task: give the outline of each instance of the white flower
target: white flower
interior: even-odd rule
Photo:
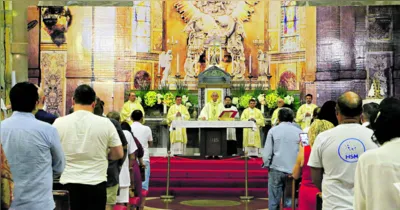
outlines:
[[[189,102],[188,102],[186,103],[185,104],[187,108],[188,108],[192,106],[193,105]]]
[[[239,98],[237,97],[233,97],[232,102],[232,104],[237,105],[239,102]]]
[[[141,104],[142,102],[142,98],[138,96],[136,100],[139,101],[137,102]]]
[[[182,103],[186,104],[187,101],[188,103],[189,97],[185,95],[184,95],[182,97]]]
[[[265,94],[260,94],[257,98],[259,102],[261,105],[265,105],[266,101],[265,100]]]
[[[291,105],[294,101],[294,97],[290,95],[287,95],[284,99],[284,103],[288,105]]]
[[[157,104],[161,104],[162,103],[163,95],[158,93],[156,97],[157,97]]]

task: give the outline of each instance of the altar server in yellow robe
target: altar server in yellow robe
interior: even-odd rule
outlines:
[[[279,111],[284,105],[285,104],[283,99],[281,98],[280,97],[277,101],[277,107],[279,107],[275,109],[272,115],[271,120],[272,126],[276,126],[278,123],[278,115]]]
[[[145,113],[143,108],[139,101],[137,99],[135,92],[131,91],[133,92],[130,92],[129,99],[127,102],[125,102],[120,113],[122,123],[124,121],[129,122],[130,126],[133,122],[131,118],[131,115],[134,110],[138,110],[142,111],[143,115],[144,116],[145,116]],[[143,121],[142,124],[144,124],[144,119],[143,117]]]
[[[212,97],[212,101],[207,103],[203,108],[199,116],[199,120],[216,121],[218,120],[220,115],[224,109],[224,104],[223,106],[222,102],[218,101],[219,96],[217,92],[213,92],[211,96]]]
[[[312,101],[313,97],[311,94],[307,94],[306,97],[306,104],[303,104],[298,110],[296,116],[296,121],[300,126],[303,130],[308,127],[310,126],[311,120],[313,117],[313,112],[315,108],[317,108],[318,107],[314,104],[312,104]]]
[[[171,149],[174,155],[182,155],[185,153],[187,142],[187,137],[186,128],[176,128],[176,129],[170,132],[170,137]],[[168,111],[167,118],[167,122],[169,126],[171,125],[172,121],[177,120],[188,120],[190,119],[190,115],[187,109],[184,105],[180,104],[182,103],[182,97],[177,95],[175,100],[176,104],[172,105]]]
[[[249,156],[258,156],[261,145],[260,128],[265,126],[265,121],[263,115],[259,109],[255,108],[256,104],[256,100],[252,98],[249,102],[249,107],[243,111],[241,118],[242,121],[253,121],[257,124],[257,129],[248,128],[244,128],[243,131],[243,147],[245,152],[247,151]]]

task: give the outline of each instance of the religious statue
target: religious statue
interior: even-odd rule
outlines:
[[[185,59],[184,70],[186,75],[185,76],[184,81],[186,82],[190,82],[188,81],[194,80],[195,76],[199,73],[198,72],[196,68],[198,60],[199,62],[199,58],[200,56],[195,53],[191,53],[193,54],[188,54],[186,60]]]
[[[260,76],[264,76],[264,75],[266,76],[265,68],[266,66],[265,67],[266,62],[264,54],[262,50],[258,50],[257,58],[258,60],[258,71],[260,75]]]
[[[222,40],[220,48],[224,48],[230,54],[232,58],[236,58],[233,64],[232,74],[236,75],[234,79],[239,80],[243,79],[245,70],[244,45],[245,32],[244,31],[243,23],[250,20],[251,14],[254,13],[254,7],[260,1],[234,1],[212,0],[196,0],[192,1],[177,1],[174,5],[176,9],[187,24],[184,30],[188,35],[188,51],[187,55],[195,54],[197,56],[202,55],[206,49],[216,43],[205,43],[209,40],[213,40],[213,36],[219,36]],[[209,55],[208,62],[210,62],[213,58],[214,63],[208,63],[212,65],[216,62],[219,62],[221,58],[213,51],[214,55]]]
[[[163,55],[163,52],[160,56],[160,63],[161,67],[164,67],[163,76],[161,80],[161,84],[164,85],[166,85],[168,81],[168,77],[171,69],[171,63],[173,58],[172,51],[170,50],[168,50],[166,54]]]
[[[368,93],[368,97],[370,98],[374,98],[381,99],[386,97],[387,95],[387,79],[383,71],[379,71],[375,72],[372,78],[372,82],[371,87]]]

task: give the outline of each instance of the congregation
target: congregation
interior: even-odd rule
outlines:
[[[44,98],[42,89],[26,81],[15,85],[10,92],[11,106],[13,113],[11,117],[1,122],[1,164],[2,192],[1,201],[2,209],[22,209],[43,210],[56,208],[53,198],[53,180],[59,180],[63,190],[68,190],[71,210],[88,209],[113,209],[116,204],[125,205],[129,209],[144,209],[150,178],[150,156],[149,152],[153,139],[151,129],[144,125],[144,110],[136,101],[135,93],[131,92],[120,113],[114,111],[104,115],[104,104],[89,85],[81,85],[76,88],[73,97],[73,107],[68,115],[58,118],[43,110]],[[235,116],[237,120],[252,121],[256,124],[254,129],[244,129],[243,147],[245,152],[251,156],[261,155],[264,163],[263,167],[268,169],[268,210],[279,210],[287,178],[301,179],[297,209],[304,210],[316,209],[317,194],[322,194],[323,205],[322,209],[354,209],[359,210],[400,209],[399,192],[397,188],[400,183],[399,149],[400,145],[400,132],[397,128],[400,122],[400,100],[395,98],[386,98],[380,104],[370,103],[362,105],[362,97],[350,91],[341,95],[337,101],[326,101],[321,108],[312,103],[313,97],[310,93],[306,95],[306,103],[300,107],[296,114],[290,108],[284,107],[284,100],[278,100],[278,108],[274,112],[271,119],[273,127],[269,130],[262,149],[260,130],[266,124],[262,114],[255,106],[257,100],[249,99],[249,107],[240,115]],[[199,120],[219,120],[220,113],[226,110],[238,110],[230,104],[232,99],[229,95],[224,98],[224,104],[218,101],[219,97],[218,93],[212,93],[212,101],[206,104],[199,116]],[[185,154],[187,137],[185,128],[181,128],[170,132],[171,151],[177,154]],[[181,105],[182,97],[176,95],[176,104],[170,108],[167,117],[168,124],[175,120],[188,120],[189,116],[185,107]],[[236,155],[236,136],[235,129],[227,129],[228,149],[230,155]]]

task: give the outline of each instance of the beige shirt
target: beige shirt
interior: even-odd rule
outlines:
[[[108,118],[101,117],[87,111],[80,110],[72,113],[72,114],[59,118],[54,122],[53,126],[55,126],[59,133],[66,160],[66,166],[64,171],[61,176],[60,181],[61,184],[73,183],[89,185],[95,185],[108,180],[107,179],[108,155],[108,148],[118,146],[122,144],[116,129],[112,123]]]
[[[355,174],[354,197],[354,210],[389,210],[400,209],[400,142],[400,138],[396,138],[384,144],[378,149],[368,151],[361,156],[358,162]]]

